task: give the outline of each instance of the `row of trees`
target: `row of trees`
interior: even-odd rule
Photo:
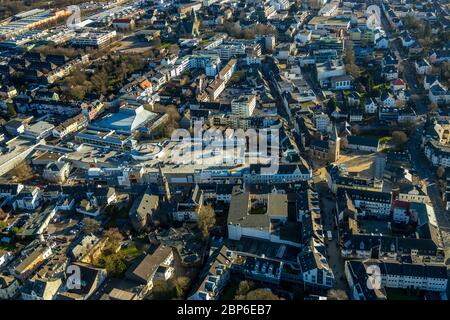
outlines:
[[[433,35],[432,31],[432,27],[429,21],[424,21],[420,19],[413,16],[408,15],[403,18],[404,24],[406,28],[418,41],[422,46],[424,50],[423,54],[427,54],[431,48],[439,48],[447,44],[450,40],[450,32],[441,29],[437,35]],[[439,22],[436,26],[439,27]]]
[[[74,58],[81,55],[85,53],[83,49],[69,48],[62,47],[55,45],[41,45],[43,46],[38,46],[32,49],[33,52],[37,52],[42,54],[46,56],[47,55],[63,55],[69,58]],[[90,53],[91,52],[86,52],[86,53]]]
[[[351,75],[356,79],[358,78],[360,74],[360,70],[358,66],[356,64],[355,54],[354,53],[353,42],[349,40],[345,42],[346,46],[345,51],[344,60],[346,71],[347,73]]]
[[[262,24],[254,24],[246,28],[242,28],[238,20],[235,22],[225,22],[222,27],[220,31],[227,33],[230,36],[239,39],[254,39],[256,35],[262,34],[267,35],[277,35],[277,30],[270,26]]]

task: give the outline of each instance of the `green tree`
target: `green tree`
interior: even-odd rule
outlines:
[[[354,51],[353,46],[353,42],[349,39],[346,43],[345,54],[344,59],[346,71],[355,78],[355,79],[359,77],[360,73],[360,68],[356,65]]]
[[[179,298],[183,298],[189,285],[190,281],[190,279],[182,276],[183,277],[180,277],[176,278],[175,283],[175,287],[176,297]]]
[[[240,71],[236,71],[230,79],[229,81],[229,85],[237,84],[242,81],[242,80],[246,78],[246,74],[245,70],[238,70]]]
[[[119,277],[124,273],[126,269],[126,265],[122,258],[120,254],[112,254],[105,257],[104,258],[104,264],[106,269],[108,273],[115,277]]]
[[[174,298],[176,294],[174,284],[170,281],[156,280],[154,281],[153,282],[153,287],[151,292],[153,299],[158,300],[169,300]]]
[[[332,112],[336,109],[337,103],[335,97],[333,97],[329,99],[326,106],[327,106],[327,111],[331,113]]]
[[[7,109],[9,117],[13,118],[16,117],[17,113],[13,105],[12,104],[8,104],[7,107]]]

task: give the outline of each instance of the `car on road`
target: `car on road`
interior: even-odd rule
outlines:
[[[327,237],[328,241],[332,241],[333,240],[332,233],[329,229],[327,232]]]

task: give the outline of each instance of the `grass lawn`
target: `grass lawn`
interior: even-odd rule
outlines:
[[[373,86],[373,90],[387,90],[389,87],[390,86],[389,83],[380,83],[382,84],[375,85]]]
[[[379,144],[385,144],[392,140],[392,137],[388,136],[383,136],[385,137],[380,138],[379,142],[381,143]]]
[[[120,250],[122,251],[120,251],[127,260],[131,260],[135,258],[136,258],[144,253],[144,250],[140,249],[137,248],[136,245],[132,244],[133,245],[130,245],[126,248]]]
[[[173,44],[169,43],[162,43],[160,47],[166,49],[168,48]]]

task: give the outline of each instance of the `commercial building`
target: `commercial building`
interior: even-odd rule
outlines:
[[[71,40],[71,45],[75,47],[86,48],[90,47],[99,49],[104,47],[113,42],[113,40],[117,35],[116,30],[112,31],[103,31],[105,32],[97,31],[90,31],[79,34],[75,38]]]
[[[40,121],[27,127],[24,131],[22,135],[28,138],[32,138],[36,140],[44,139],[51,135],[54,128],[54,125],[44,121]]]
[[[28,31],[42,26],[48,24],[58,21],[59,19],[67,17],[71,15],[70,11],[64,10],[55,10],[57,11],[38,9],[34,9],[28,11],[17,14],[13,17],[11,21],[7,23],[0,26],[0,39],[7,39],[19,35]]]
[[[86,129],[81,131],[75,135],[75,141],[81,143],[85,143],[90,145],[97,146],[113,150],[122,151],[127,150],[131,150],[133,146],[133,140],[128,136],[116,133],[114,130],[106,131],[99,131],[90,129]]]

